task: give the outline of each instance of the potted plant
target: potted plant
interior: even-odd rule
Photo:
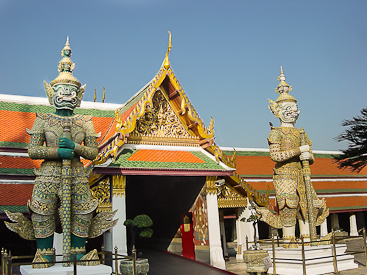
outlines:
[[[146,238],[150,238],[153,234],[153,230],[150,228],[153,224],[152,219],[147,215],[143,214],[141,215],[137,215],[133,220],[127,219],[124,224],[130,231],[129,237],[131,238],[130,245],[128,252],[129,257],[132,255],[132,251],[135,247],[136,239],[138,237]],[[146,275],[149,270],[149,266],[148,259],[137,258],[136,266],[138,275]],[[133,274],[132,272],[133,268],[131,260],[122,260],[120,263],[120,272],[124,275]]]
[[[254,230],[254,243],[249,249],[243,252],[243,259],[247,266],[247,270],[246,271],[250,273],[254,272],[267,272],[269,267],[269,263],[271,263],[269,255],[267,250],[261,250],[258,243],[258,239],[257,235],[256,226],[258,223],[260,218],[256,211],[256,205],[251,201],[249,208],[250,212],[250,216],[247,218],[243,218],[239,221],[246,222],[252,222]]]

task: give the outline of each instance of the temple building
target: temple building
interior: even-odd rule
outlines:
[[[240,219],[249,215],[248,205],[251,201],[274,210],[275,202],[272,180],[273,163],[270,158],[268,149],[221,148],[214,141],[214,120],[206,127],[171,68],[169,57],[171,40],[165,58],[157,74],[124,104],[114,104],[83,101],[75,113],[93,115],[92,121],[98,134],[99,154],[94,161],[84,161],[85,166],[90,172],[89,182],[93,196],[99,201],[97,211],[118,210],[114,218],[119,218],[117,225],[98,239],[91,242],[87,245],[100,248],[103,243],[106,250],[112,251],[116,245],[120,253],[126,253],[130,245],[123,222],[140,214],[147,214],[153,221],[153,237],[137,244],[138,246],[166,250],[208,263],[219,268],[225,268],[226,242],[236,240],[238,256],[245,248],[245,238],[253,239],[253,228],[251,223],[241,222]],[[25,128],[31,129],[37,113],[53,113],[54,109],[46,98],[0,95],[0,110],[1,114],[0,135],[0,243],[15,255],[34,253],[35,243],[23,240],[5,227],[4,222],[7,218],[3,211],[28,213],[27,201],[31,198],[34,179],[33,168],[39,168],[41,161],[28,158],[27,149],[29,138]],[[319,197],[326,199],[331,215],[319,230],[319,235],[325,235],[332,229],[341,228],[353,235],[357,235],[360,228],[365,226],[367,202],[367,168],[357,174],[344,170],[339,170],[333,160],[332,155],[339,152],[315,152],[315,164],[311,166],[313,184]],[[261,221],[258,230],[261,239],[277,232]]]

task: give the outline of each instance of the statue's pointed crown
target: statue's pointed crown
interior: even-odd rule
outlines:
[[[61,51],[62,60],[60,61],[58,65],[58,69],[59,75],[52,81],[50,83],[52,87],[59,84],[64,84],[76,86],[79,90],[81,84],[73,75],[73,71],[75,67],[75,63],[72,62],[70,58],[72,53],[69,42],[69,38],[67,35],[67,39],[64,47]]]
[[[280,94],[278,98],[275,101],[268,99],[269,103],[269,108],[272,113],[278,118],[279,118],[280,104],[283,102],[292,102],[296,103],[298,101],[288,93],[292,90],[292,86],[290,86],[286,83],[285,78],[285,77],[282,66],[281,67],[281,72],[279,77],[278,75],[279,84],[275,90],[276,92]]]
[[[278,103],[286,101],[291,102],[297,102],[297,100],[288,93],[292,91],[292,86],[289,86],[285,80],[285,77],[282,66],[281,67],[281,72],[279,77],[278,75],[278,81],[280,82],[275,91],[280,94],[278,98],[277,98],[275,102]]]

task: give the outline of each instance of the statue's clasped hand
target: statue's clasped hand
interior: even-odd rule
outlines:
[[[311,151],[310,150],[310,146],[308,145],[303,145],[299,147],[299,148],[301,152],[302,153]]]
[[[58,156],[63,159],[72,159],[74,158],[74,154],[75,144],[71,139],[65,137],[61,137],[59,140],[59,143]]]
[[[310,152],[310,146],[308,145],[303,145],[299,147],[299,148],[301,152],[300,159],[301,161],[306,160],[312,160],[312,154]]]
[[[312,160],[312,154],[309,152],[305,152],[300,155],[300,159],[301,161],[306,160],[310,160],[308,161]]]

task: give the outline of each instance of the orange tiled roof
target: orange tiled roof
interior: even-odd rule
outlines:
[[[0,188],[1,200],[0,205],[27,205],[27,201],[32,197],[33,184],[0,184]]]
[[[18,112],[14,111],[0,110],[0,140],[3,141],[8,142],[25,143],[29,143],[30,137],[26,132],[26,128],[31,129],[34,121],[36,117],[36,113]]]
[[[0,156],[0,168],[4,168],[13,169],[15,168],[20,169],[28,169],[39,168],[43,160],[35,160],[31,159],[28,157],[22,157],[4,156]]]
[[[367,191],[367,180],[365,181],[312,181],[312,184],[317,193],[359,193]],[[259,191],[266,191],[268,186],[269,186],[271,190],[275,190],[272,182],[249,182],[249,184]]]
[[[367,197],[363,196],[355,197],[357,196],[351,196],[349,197],[327,197],[325,198],[326,202],[326,206],[332,211],[345,210],[362,209],[367,208]],[[269,202],[270,210],[274,210],[275,203],[275,199],[270,199]]]
[[[268,175],[272,175],[275,164],[270,158],[270,156],[243,156],[239,155],[241,156],[237,156],[237,173],[242,176],[247,176],[261,175],[263,176]],[[324,158],[316,157],[314,164],[310,166],[312,176],[362,176],[367,175],[367,167],[363,169],[360,173],[353,172],[349,170],[343,170],[339,169],[335,163],[333,158]]]
[[[191,163],[204,163],[206,162],[191,153],[186,151],[177,151],[155,150],[141,150],[143,149],[139,150],[135,153],[130,156],[127,160],[130,161],[136,161],[159,162],[170,162]]]
[[[26,148],[31,137],[26,132],[26,128],[31,129],[36,117],[36,112],[47,112],[52,111],[50,106],[19,104],[14,103],[0,102],[0,144],[4,147],[19,147]],[[102,139],[106,140],[114,134],[116,129],[116,123],[114,120],[114,111],[81,110],[77,109],[75,113],[86,113],[90,112],[93,116],[92,119],[96,132],[101,133],[101,137],[97,139],[97,142],[102,142]],[[8,145],[9,141],[13,144]]]

